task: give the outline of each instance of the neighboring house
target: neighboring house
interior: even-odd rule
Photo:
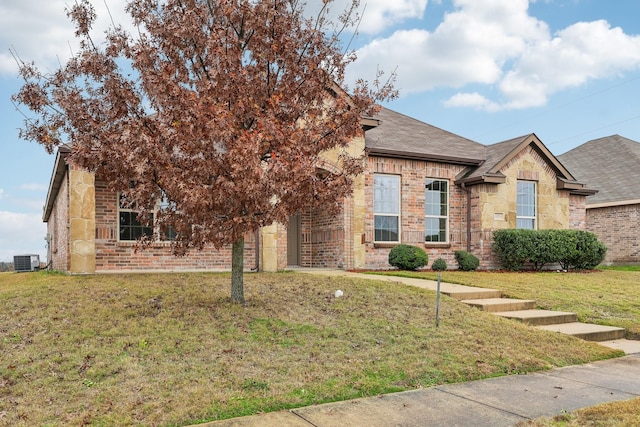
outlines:
[[[349,148],[350,154],[365,155],[366,171],[355,179],[353,195],[344,200],[342,214],[332,217],[320,210],[302,212],[291,217],[288,224],[274,224],[246,236],[245,267],[271,272],[293,266],[353,269],[387,269],[389,249],[399,243],[419,245],[428,252],[431,262],[441,256],[454,268],[454,251],[466,250],[481,258],[481,268],[497,267],[495,255],[492,251],[493,230],[505,228],[586,228],[585,198],[596,192],[578,182],[534,134],[486,146],[387,109],[382,109],[376,117],[363,119],[364,137],[355,138]],[[142,270],[213,270],[230,268],[230,247],[219,251],[212,247],[181,257],[171,255],[171,241],[158,241],[145,250],[135,251],[135,237],[154,230],[144,228],[137,222],[135,212],[120,208],[118,194],[111,192],[100,178],[67,162],[69,147],[61,147],[57,154],[43,217],[48,226],[49,251],[48,259],[54,269],[79,273]],[[318,167],[330,171],[338,152],[330,152]]]
[[[640,143],[617,135],[613,135],[587,142],[559,156],[560,161],[588,185],[599,189],[598,193],[587,198],[587,230],[595,233],[608,249],[604,264],[621,264],[640,263],[640,190]]]

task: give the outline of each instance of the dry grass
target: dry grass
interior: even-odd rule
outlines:
[[[563,335],[539,331],[471,308],[447,298],[442,299],[440,329],[434,326],[435,298],[433,292],[375,281],[323,277],[292,273],[245,275],[248,306],[240,307],[229,303],[228,274],[158,274],[71,276],[43,273],[0,273],[0,425],[177,425],[185,425],[205,421],[466,380],[546,369],[616,356],[621,353]],[[332,297],[337,288],[344,290],[343,298]]]
[[[603,404],[583,409],[570,413],[557,416],[553,418],[541,418],[525,422],[518,423],[517,427],[622,427],[640,426],[640,398]]]
[[[622,327],[627,329],[627,338],[640,340],[640,271],[631,267],[628,272],[611,269],[591,272],[541,272],[537,273],[527,272],[472,272],[446,271],[442,272],[442,281],[501,290],[505,296],[524,299],[535,299],[539,308],[573,312],[577,313],[579,320],[583,322]],[[413,277],[436,279],[436,272],[399,272],[391,274],[401,274]]]

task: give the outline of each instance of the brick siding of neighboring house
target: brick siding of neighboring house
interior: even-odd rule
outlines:
[[[604,264],[640,264],[640,239],[638,239],[640,226],[640,204],[632,204],[630,205],[624,205],[587,209],[586,217],[587,229],[595,234],[608,248]]]
[[[95,190],[96,208],[96,271],[139,270],[227,270],[231,268],[231,246],[226,246],[218,250],[211,246],[207,246],[201,251],[194,249],[190,250],[187,256],[173,256],[170,242],[162,242],[152,243],[150,247],[136,250],[136,242],[119,241],[118,224],[118,201],[117,194],[108,190],[104,181],[96,180]],[[255,247],[256,241],[254,232],[245,236],[245,247],[244,260],[245,268],[249,269],[255,267]]]

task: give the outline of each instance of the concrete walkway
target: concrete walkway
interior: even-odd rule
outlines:
[[[216,427],[327,427],[360,426],[380,427],[393,426],[413,427],[432,426],[512,426],[521,421],[546,416],[552,416],[603,403],[640,397],[640,341],[618,340],[617,347],[630,355],[620,358],[523,375],[514,375],[462,383],[437,386],[429,388],[301,408],[207,423],[199,426]],[[437,282],[421,279],[402,278],[389,276],[375,276],[336,270],[316,270],[304,269],[299,272],[395,282],[431,290],[437,290]],[[497,290],[471,287],[446,283],[441,283],[441,292],[448,295],[457,294],[456,299],[496,298],[500,296]]]

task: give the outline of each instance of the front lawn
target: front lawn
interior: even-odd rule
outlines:
[[[620,352],[560,334],[541,331],[472,308],[448,298],[442,298],[440,328],[435,328],[435,294],[429,291],[371,280],[344,279],[291,273],[245,275],[248,306],[242,307],[229,303],[229,274],[150,274],[71,276],[41,273],[0,273],[0,425],[24,426],[109,425],[181,425],[320,403],[514,373],[522,373],[619,356]],[[333,296],[338,288],[345,293],[340,299]],[[609,277],[610,272],[583,276]],[[463,277],[484,277],[480,273]]]
[[[627,328],[627,338],[640,339],[640,269],[632,267],[630,268],[610,268],[588,272],[488,272],[484,271],[474,272],[446,271],[442,272],[442,281],[447,282],[501,290],[504,296],[523,299],[534,299],[542,309],[576,312],[580,321]],[[389,272],[386,274],[403,275],[409,277],[420,277],[435,280],[438,274],[432,272]]]

